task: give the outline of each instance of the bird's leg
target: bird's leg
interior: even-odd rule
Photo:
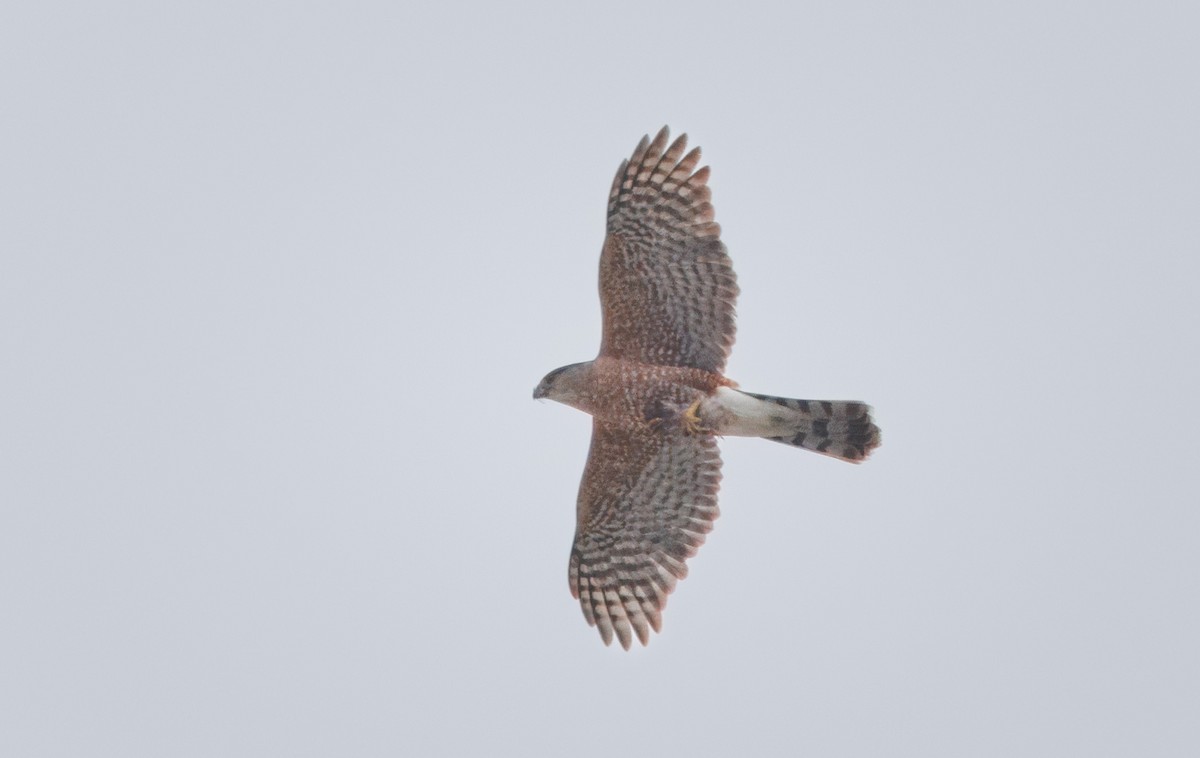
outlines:
[[[655,402],[644,411],[644,421],[651,430],[670,430],[681,429],[685,435],[706,435],[714,432],[706,426],[700,416],[699,410],[703,398],[699,398],[684,409],[679,405],[659,400]]]
[[[686,434],[699,435],[708,434],[712,431],[705,427],[699,415],[699,408],[703,398],[698,398],[682,413],[681,418],[683,429]]]

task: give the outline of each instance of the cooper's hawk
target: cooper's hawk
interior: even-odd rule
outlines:
[[[546,375],[532,395],[568,404],[593,416],[592,442],[577,502],[577,527],[569,567],[570,592],[580,601],[587,624],[598,627],[605,645],[614,637],[628,650],[634,634],[645,646],[651,628],[660,632],[662,609],[677,580],[686,577],[686,560],[698,550],[718,513],[717,498],[721,463],[715,438],[726,435],[760,437],[858,463],[880,444],[880,432],[871,420],[869,407],[861,402],[798,400],[741,392],[722,372],[735,335],[734,307],[739,288],[710,203],[709,167],[695,170],[701,155],[698,147],[685,154],[686,134],[669,145],[666,126],[651,141],[644,136],[629,160],[622,162],[613,183],[608,204],[607,234],[600,261],[600,290],[603,319],[602,345],[597,359],[559,368]]]

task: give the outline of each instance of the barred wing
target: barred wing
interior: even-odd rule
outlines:
[[[686,560],[698,550],[718,514],[717,498],[721,463],[715,438],[710,435],[686,435],[678,430],[663,432],[596,420],[577,506],[577,528],[570,560],[569,577],[571,593],[580,601],[587,624],[597,627],[606,646],[615,634],[623,647],[629,649],[634,633],[644,646],[648,643],[650,628],[661,631],[661,612],[677,581],[687,576]]]
[[[667,148],[668,130],[665,126],[652,142],[644,137],[629,160],[623,162],[613,182],[608,207],[608,232],[600,261],[600,291],[604,325],[601,355],[660,365],[695,367],[721,373],[735,336],[734,312],[738,286],[710,201],[709,168],[694,170],[700,159],[699,147],[684,155],[687,135],[681,135]]]

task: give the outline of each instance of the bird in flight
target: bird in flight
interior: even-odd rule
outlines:
[[[629,159],[622,162],[611,187],[599,277],[604,329],[597,359],[552,370],[537,386],[532,397],[552,399],[593,415],[591,444],[577,501],[577,525],[569,566],[569,586],[588,624],[597,628],[606,646],[615,638],[628,650],[634,636],[646,646],[650,630],[661,631],[661,612],[677,581],[686,577],[686,560],[698,550],[718,514],[717,498],[721,464],[716,438],[723,436],[760,437],[858,464],[880,444],[880,432],[863,402],[791,399],[742,391],[722,373],[735,336],[735,300],[740,291],[710,202],[709,167],[699,168],[700,148],[686,152],[686,134],[670,143],[666,126],[652,140],[644,136]]]

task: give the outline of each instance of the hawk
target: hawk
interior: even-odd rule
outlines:
[[[880,444],[880,432],[863,402],[802,400],[743,392],[722,373],[735,336],[735,301],[740,290],[710,202],[709,167],[699,168],[700,148],[686,152],[686,134],[669,143],[666,126],[651,140],[644,136],[629,159],[622,162],[611,187],[599,276],[604,331],[597,359],[552,370],[534,389],[534,399],[549,398],[593,415],[591,444],[577,501],[577,526],[569,564],[569,586],[588,624],[597,628],[606,646],[615,638],[628,650],[634,636],[646,646],[651,628],[658,633],[667,596],[687,573],[686,560],[698,550],[718,515],[717,494],[721,475],[718,436],[760,437],[858,464]]]

